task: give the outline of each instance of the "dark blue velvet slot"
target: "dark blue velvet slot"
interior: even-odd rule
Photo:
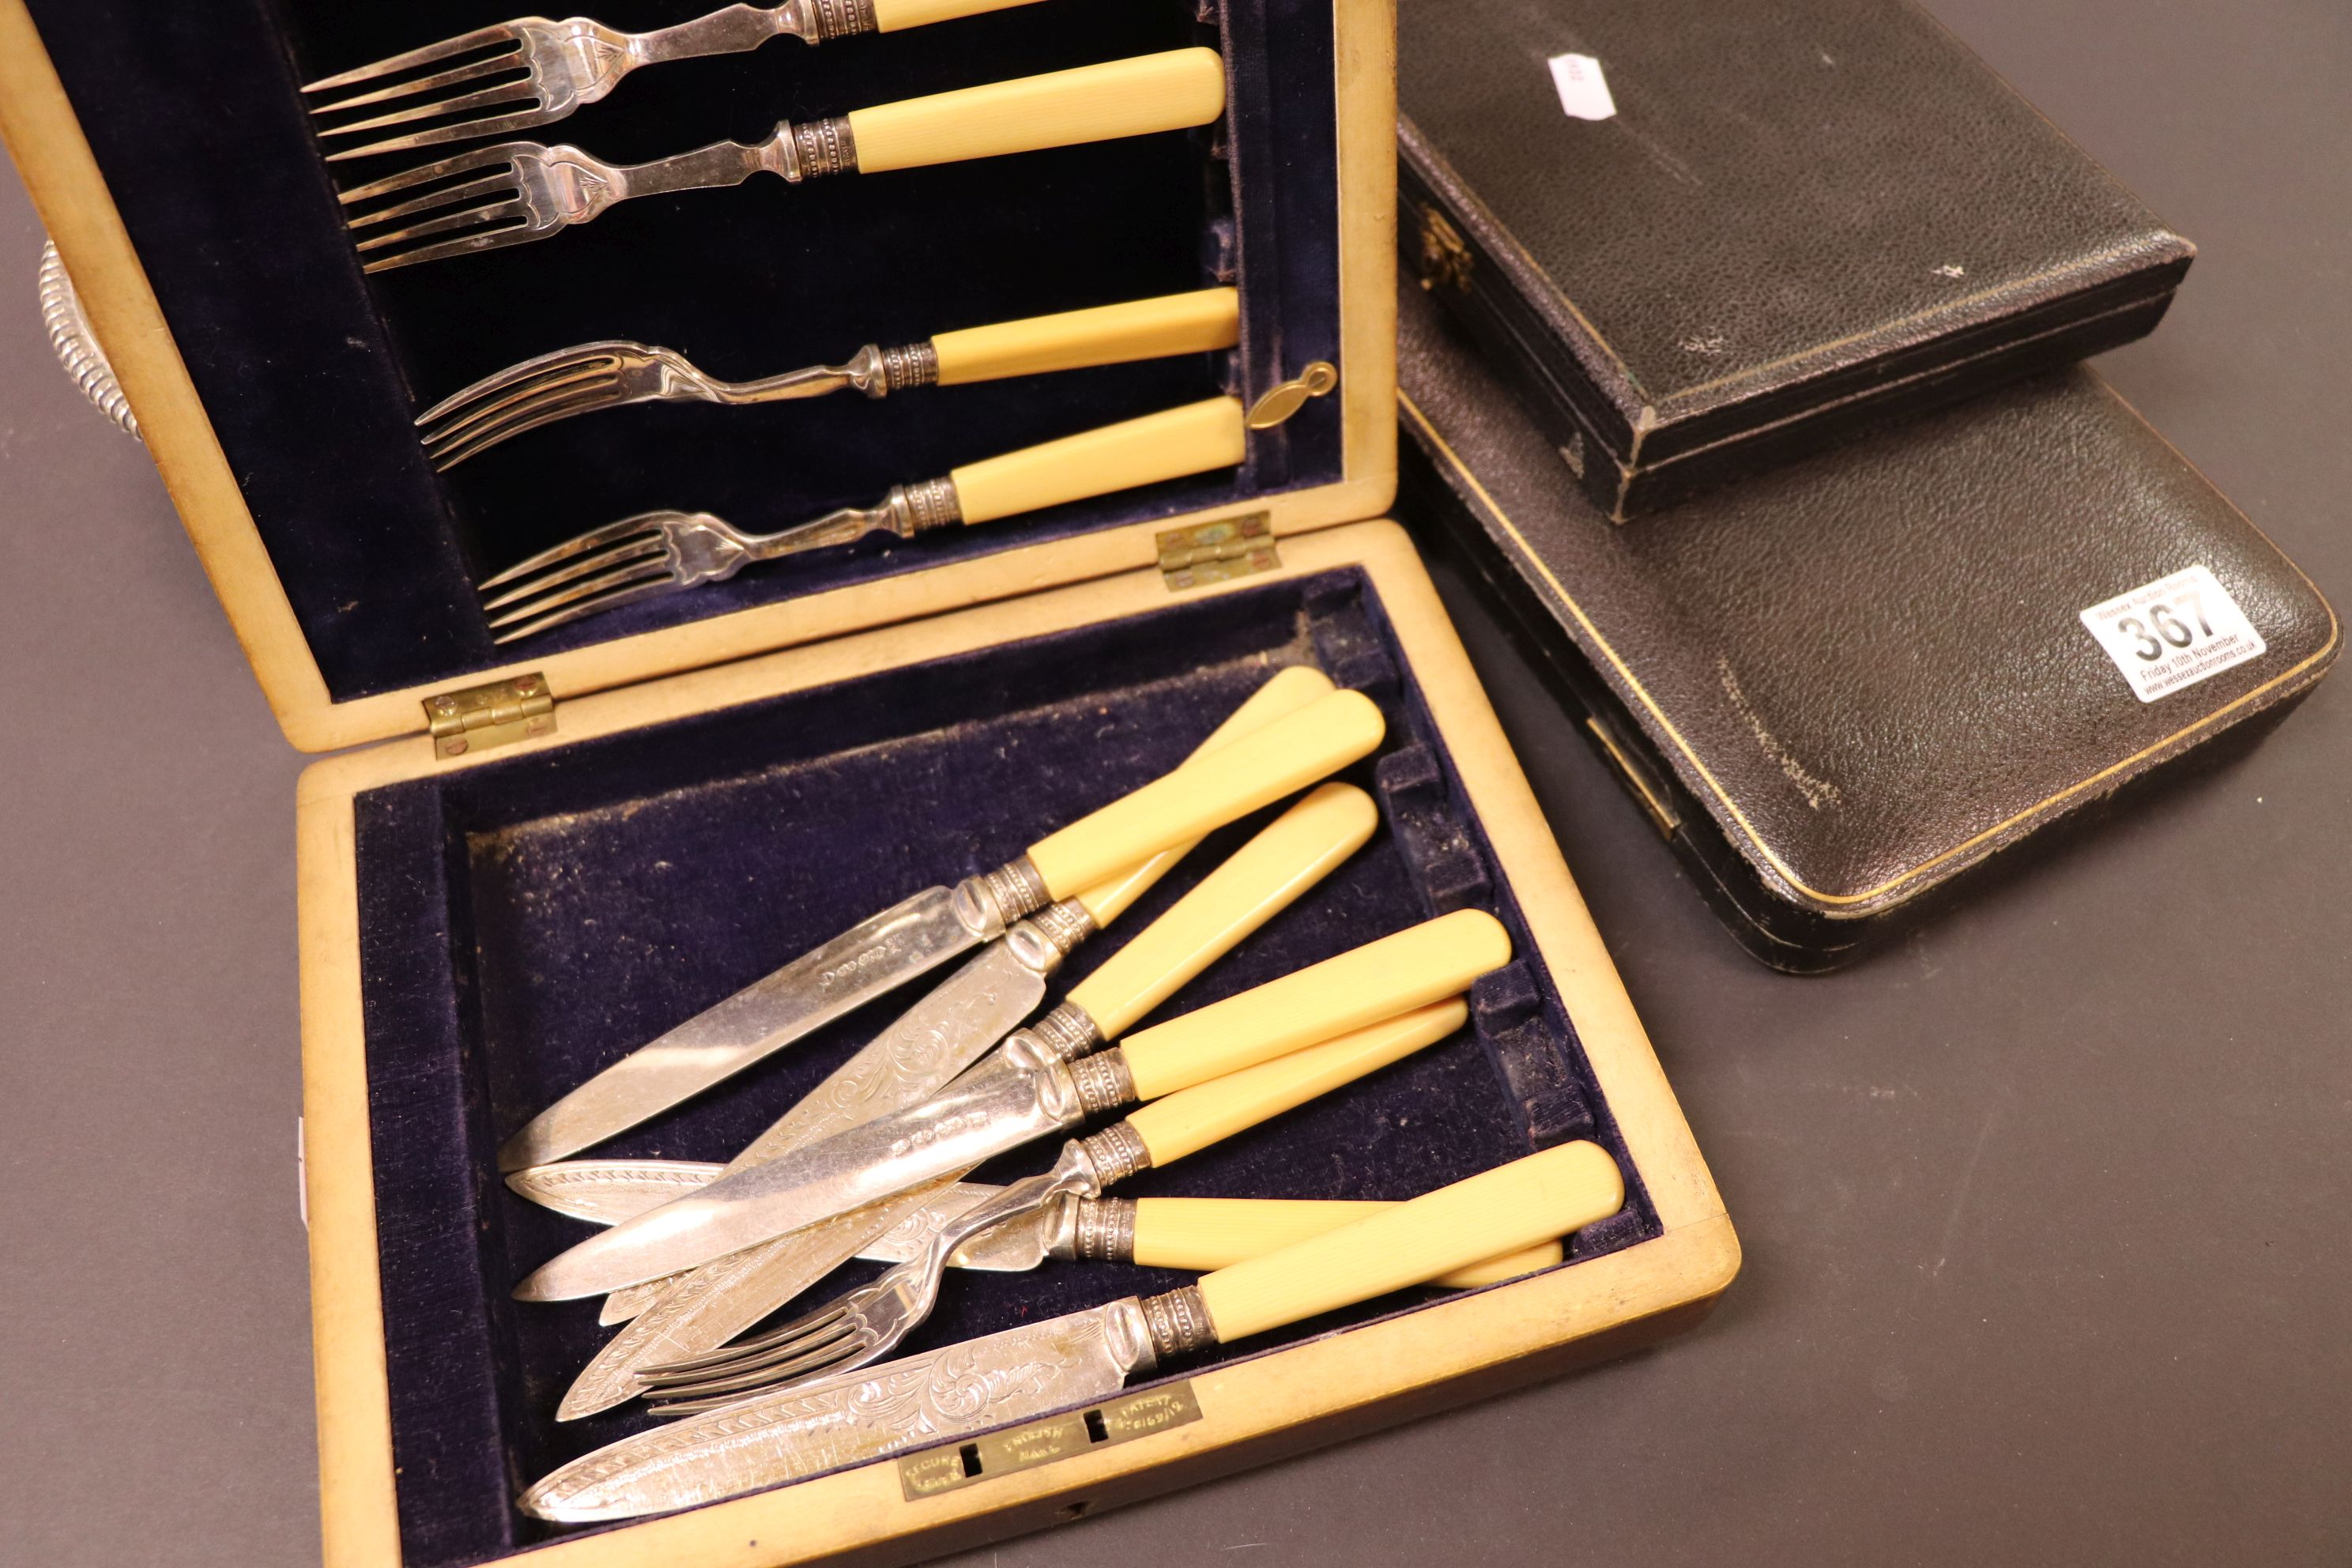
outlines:
[[[630,163],[905,97],[1205,42],[1224,49],[1232,89],[1220,126],[935,168],[642,199],[541,243],[363,276],[334,193],[451,150],[327,164],[312,134],[297,84],[514,15],[514,0],[420,0],[383,6],[333,0],[30,0],[31,7],[331,696],[338,700],[454,679],[498,664],[472,581],[580,531],[656,507],[713,510],[746,529],[779,528],[979,458],[1232,389],[1255,397],[1317,359],[1339,361],[1335,51],[1329,0],[1055,0],[898,33],[673,64],[631,76],[609,99],[530,136]],[[585,340],[624,337],[677,348],[728,379],[763,375],[955,328],[1238,280],[1245,307],[1239,351],[863,400],[854,395],[751,409],[660,405],[606,413],[537,430],[436,477],[408,425],[419,408],[508,363]],[[1321,398],[1254,441],[1247,466],[910,542],[877,538],[593,619],[528,646],[555,650],[1120,524],[1337,480],[1342,474],[1339,400]],[[604,0],[597,18],[632,30],[671,24],[713,9],[713,0]]]
[[[1375,697],[1391,721],[1382,753],[1350,773],[1380,798],[1384,826],[1362,852],[1158,1011],[1170,1017],[1455,907],[1487,907],[1510,927],[1519,959],[1479,984],[1464,1033],[1249,1133],[1123,1184],[1127,1194],[1402,1199],[1567,1138],[1598,1137],[1629,1174],[1628,1213],[1580,1239],[1579,1258],[1657,1235],[1657,1221],[1518,910],[1369,582],[1349,570],[1243,591],[366,793],[356,803],[363,1004],[399,1513],[406,1568],[457,1568],[562,1532],[514,1513],[514,1492],[550,1468],[646,1425],[635,1407],[559,1426],[551,1416],[562,1391],[603,1341],[594,1301],[523,1307],[508,1298],[512,1282],[588,1231],[509,1194],[494,1173],[498,1143],[545,1103],[627,1051],[866,914],[919,889],[994,866],[1047,830],[1171,768],[1276,667],[1308,661]],[[597,1152],[723,1160],[920,993],[908,986]],[[1029,1275],[958,1275],[911,1351],[1183,1281],[1163,1270],[1051,1263]],[[1264,821],[1220,832],[1122,921],[1138,931]],[[1217,1351],[1214,1361],[1249,1355],[1427,1301],[1415,1292]],[[1117,947],[1119,931],[1080,947],[1055,983],[1056,994]],[[999,1180],[1045,1168],[1053,1148],[1033,1145],[981,1173]]]

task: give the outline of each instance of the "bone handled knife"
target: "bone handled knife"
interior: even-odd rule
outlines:
[[[934,1236],[917,1272],[932,1289],[908,1283],[893,1292],[892,1331],[885,1336],[837,1338],[838,1312],[850,1310],[865,1293],[853,1291],[772,1331],[714,1354],[649,1367],[641,1376],[657,1414],[681,1414],[789,1382],[803,1383],[886,1356],[936,1305],[936,1288],[952,1253],[1002,1226],[1024,1224],[1066,1195],[1098,1196],[1104,1188],[1141,1170],[1160,1168],[1328,1093],[1455,1033],[1468,1018],[1466,1005],[1457,996],[1171,1094],[1099,1132],[1069,1142],[1048,1171],[1014,1183],[947,1224]]]
[[[1195,1285],[1148,1298],[1133,1298],[752,1398],[631,1436],[567,1464],[527,1489],[519,1506],[533,1518],[592,1523],[690,1507],[1095,1402],[1178,1358],[1392,1292],[1493,1258],[1567,1236],[1622,1206],[1623,1180],[1606,1152],[1586,1142],[1549,1149],[1321,1235],[1203,1276]]]
[[[1040,1041],[1037,1048],[1076,1054],[1128,1026],[1305,892],[1363,844],[1376,826],[1377,811],[1363,792],[1348,785],[1325,784],[1293,805],[1077,985],[1058,1006],[1017,1037]],[[819,1279],[902,1216],[886,1208],[717,1258],[685,1279],[657,1286],[659,1300],[638,1304],[642,1314],[593,1359],[559,1406],[559,1419],[572,1419],[625,1401],[637,1391],[633,1372],[649,1360],[675,1360],[713,1350]],[[866,1074],[850,1087],[831,1080],[739,1153],[727,1173],[751,1168],[888,1110],[914,1104],[940,1088],[951,1071],[938,1037],[910,1035],[895,1027],[851,1064]],[[1035,993],[1022,991],[1022,1011],[988,1010],[986,1040],[971,1029],[953,1053],[955,1068],[968,1062],[1035,1004]],[[1112,889],[1113,903],[1136,896],[1130,886]]]
[[[1164,849],[1192,841],[1366,756],[1380,744],[1384,721],[1370,700],[1353,691],[1334,691],[1218,750],[1206,753],[1031,846],[1026,853],[993,871],[919,893],[860,923],[609,1067],[533,1119],[499,1150],[501,1171],[547,1163],[614,1135],[698,1093],[845,1013],[957,954],[1002,935],[1009,925],[1062,899],[1078,899]]]
[[[1047,1259],[1124,1262],[1200,1272],[1222,1268],[1397,1205],[1382,1201],[1153,1197],[1091,1198],[1065,1194],[1034,1214],[992,1226],[954,1250],[950,1266],[978,1272],[1025,1272]],[[589,1160],[511,1173],[507,1184],[521,1194],[572,1217],[608,1226],[708,1184],[725,1169],[719,1163],[651,1160]],[[859,1260],[898,1264],[920,1255],[949,1222],[1004,1189],[959,1181],[941,1185],[922,1209],[857,1251]],[[1475,1265],[1430,1282],[1447,1289],[1469,1289],[1507,1280],[1559,1263],[1564,1253],[1556,1241]]]
[[[1129,1037],[1121,1047],[1070,1061],[1037,1036],[1015,1038],[921,1107],[879,1119],[768,1163],[735,1172],[699,1192],[635,1217],[556,1258],[515,1287],[519,1300],[552,1300],[605,1292],[704,1262],[781,1235],[835,1218],[908,1190],[958,1176],[983,1161],[1113,1107],[1158,1098],[1457,994],[1510,958],[1509,936],[1493,915],[1467,909],[1409,929]]]

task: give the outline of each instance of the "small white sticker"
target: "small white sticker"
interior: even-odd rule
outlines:
[[[2265,642],[2208,568],[2200,564],[2133,590],[2079,614],[2083,624],[2121,671],[2139,700],[2146,704],[2264,654]]]
[[[1598,58],[1586,55],[1569,53],[1551,57],[1548,62],[1562,108],[1569,116],[1586,121],[1604,121],[1615,116],[1617,110]]]

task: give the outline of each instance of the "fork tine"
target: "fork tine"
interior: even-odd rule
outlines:
[[[863,1364],[874,1358],[877,1347],[871,1335],[853,1335],[782,1365],[756,1369],[735,1376],[667,1387],[646,1386],[642,1392],[658,1412],[667,1412],[678,1405],[711,1400],[727,1401],[754,1393],[766,1392]]]
[[[491,618],[488,624],[493,630],[504,628],[559,608],[600,595],[611,590],[657,578],[672,580],[672,572],[667,561],[657,560],[625,564],[594,578],[573,584]]]
[[[388,234],[372,236],[358,242],[357,248],[363,253],[384,249],[409,240],[446,233],[467,233],[484,228],[509,216],[520,218],[514,230],[499,232],[525,232],[528,219],[523,217],[520,201],[473,208],[442,217],[430,219]],[[422,251],[401,252],[403,262],[422,258]]]
[[[535,103],[526,111],[436,127],[414,133],[328,153],[325,161],[331,163],[360,159],[445,144],[455,142],[505,135],[542,126],[560,119]]]
[[[544,237],[548,231],[531,227],[527,222],[516,222],[489,231],[425,247],[391,257],[367,261],[362,270],[371,274],[430,261],[525,243]],[[510,205],[509,210],[520,211],[520,203]]]
[[[537,361],[512,366],[478,383],[418,416],[415,422],[427,442],[441,441],[520,405],[590,383],[617,379],[618,359],[610,353],[579,354],[561,363],[539,367]]]
[[[457,114],[471,110],[520,101],[538,102],[538,89],[528,79],[494,85],[458,96],[417,104],[348,124],[320,129],[321,136],[346,135]]]
[[[746,1399],[825,1376],[852,1371],[878,1358],[870,1346],[814,1365],[795,1370],[789,1377],[751,1383],[739,1391],[704,1393],[699,1390],[677,1390],[676,1395],[647,1394],[649,1414],[670,1417],[694,1415],[732,1405]]]
[[[432,92],[488,75],[512,70],[529,69],[519,47],[478,59],[433,75],[400,81],[371,90],[315,104],[309,111],[315,117],[352,110],[373,103],[385,102]],[[320,134],[341,134],[358,127],[341,126],[322,130]]]
[[[348,70],[305,85],[300,90],[306,93],[325,91],[433,64],[499,43],[509,43],[519,48],[521,41],[509,24],[499,23]]]
[[[441,422],[460,407],[491,396],[542,374],[568,371],[573,366],[598,361],[616,362],[624,345],[619,340],[606,340],[573,344],[510,364],[466,386],[417,415],[415,423],[421,427]]]
[[[657,525],[648,520],[660,514],[640,513],[584,532],[549,548],[488,578],[477,586],[484,593],[536,572],[548,565],[588,551],[600,549],[641,531],[657,531]]]
[[[730,1366],[747,1357],[800,1342],[819,1330],[833,1330],[856,1310],[868,1292],[866,1287],[835,1298],[817,1310],[758,1336],[738,1342],[701,1354],[644,1367],[637,1374],[641,1382],[666,1380],[676,1382]]]
[[[852,1313],[823,1331],[755,1355],[742,1356],[701,1371],[642,1370],[635,1374],[642,1390],[657,1396],[692,1396],[734,1389],[795,1375],[808,1364],[835,1360],[871,1342],[874,1337],[865,1321]]]
[[[437,471],[445,471],[489,448],[545,426],[612,405],[611,389],[607,384],[581,389],[565,396],[532,405],[525,412],[510,415],[489,426],[477,427],[461,438],[439,438],[426,443],[426,450]]]
[[[444,471],[491,447],[550,424],[613,405],[612,388],[606,384],[580,389],[563,397],[534,405],[525,413],[512,414],[488,426],[478,426],[460,439],[443,438],[427,444],[427,450],[437,470]]]
[[[341,205],[351,206],[477,169],[504,165],[511,169],[519,144],[504,143],[472,150],[428,163],[417,165],[338,193]],[[535,149],[535,144],[522,143],[523,147]]]
[[[484,611],[499,609],[532,597],[568,583],[596,574],[611,568],[663,552],[667,545],[658,531],[639,540],[624,542],[603,552],[564,565],[512,588],[497,597],[483,600]]]
[[[357,231],[397,218],[452,205],[477,205],[472,198],[496,195],[515,196],[520,190],[510,169],[505,169],[452,186],[435,190],[374,212],[349,218],[347,226]]]
[[[665,579],[619,590],[594,601],[579,604],[504,633],[493,638],[494,645],[502,646],[553,628],[563,624],[672,591],[680,586],[673,580]]]

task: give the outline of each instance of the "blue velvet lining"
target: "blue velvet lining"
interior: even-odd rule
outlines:
[[[1341,571],[1166,609],[362,794],[356,805],[363,999],[399,1512],[406,1568],[457,1568],[562,1532],[515,1514],[514,1491],[553,1466],[646,1424],[634,1407],[558,1426],[551,1417],[562,1391],[602,1342],[594,1302],[520,1307],[506,1295],[512,1282],[587,1231],[510,1195],[494,1175],[497,1144],[539,1108],[604,1064],[865,914],[926,886],[993,866],[1057,824],[1169,768],[1277,666],[1310,661],[1381,702],[1391,724],[1383,754],[1352,771],[1380,798],[1385,826],[1363,852],[1160,1010],[1169,1017],[1454,907],[1492,908],[1512,930],[1520,960],[1480,983],[1465,1032],[1268,1126],[1125,1184],[1129,1194],[1399,1199],[1561,1140],[1592,1135],[1625,1156],[1569,1021],[1377,602],[1360,574]],[[914,997],[910,987],[598,1151],[723,1160]],[[1183,1281],[1162,1270],[1052,1263],[1030,1275],[957,1277],[909,1351]],[[1124,921],[1138,930],[1260,823],[1220,833]],[[1658,1234],[1650,1202],[1631,1165],[1628,1214],[1585,1235],[1579,1257]],[[1415,1305],[1395,1297],[1216,1352],[1228,1360]],[[1116,948],[1117,933],[1081,947],[1055,983],[1057,993]],[[1044,1168],[1051,1148],[1009,1155],[983,1175],[1000,1179]]]
[[[338,700],[456,679],[499,662],[474,599],[474,579],[583,529],[657,506],[715,510],[745,528],[777,528],[995,453],[1234,388],[1253,395],[1339,350],[1334,44],[1329,0],[1052,0],[906,32],[669,65],[630,77],[611,98],[534,135],[627,163],[900,97],[1203,42],[1225,50],[1233,90],[1222,126],[940,168],[644,199],[540,244],[363,277],[333,192],[434,154],[324,163],[296,84],[515,14],[513,0],[415,0],[392,7],[329,0],[28,0],[331,693]],[[875,405],[853,395],[751,410],[666,406],[617,411],[540,430],[436,477],[408,428],[416,409],[509,363],[583,340],[621,336],[676,347],[722,377],[761,375],[949,329],[1239,279],[1244,339],[1236,353],[908,394]],[[1340,407],[1324,398],[1254,440],[1248,466],[918,541],[874,540],[598,618],[528,646],[550,651],[1136,521],[1340,478]],[[713,0],[604,0],[597,18],[628,29],[667,25],[711,10]]]

